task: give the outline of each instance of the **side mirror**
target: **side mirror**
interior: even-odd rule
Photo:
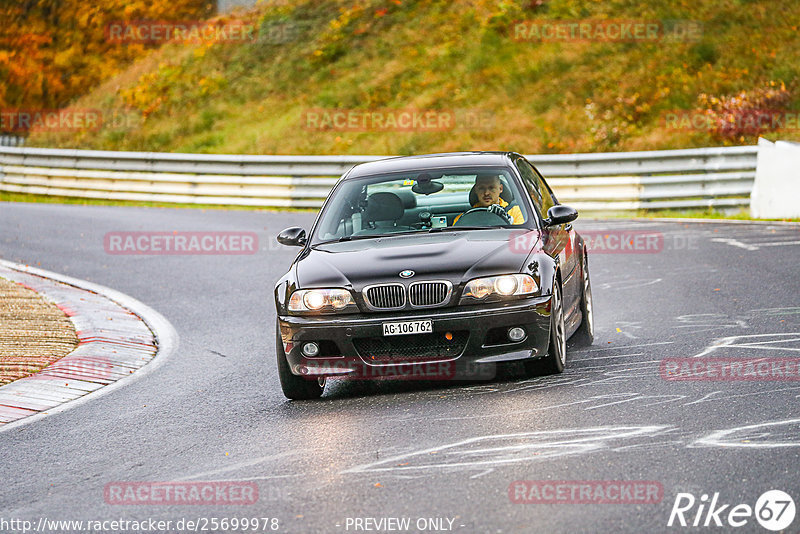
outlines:
[[[548,210],[547,217],[544,221],[545,226],[555,226],[572,222],[578,217],[578,212],[574,208],[564,205],[555,205]]]
[[[288,246],[305,246],[306,242],[306,233],[304,229],[299,227],[289,227],[278,234],[277,240],[280,244]]]

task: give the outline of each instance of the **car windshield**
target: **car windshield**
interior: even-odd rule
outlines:
[[[449,231],[448,229],[480,229],[526,225],[530,218],[515,177],[508,168],[480,167],[468,168],[417,170],[407,173],[399,173],[348,180],[340,184],[333,193],[322,214],[312,239],[313,243],[366,238],[405,233]]]

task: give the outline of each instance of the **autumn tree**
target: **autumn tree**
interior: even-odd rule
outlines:
[[[214,6],[207,0],[97,0],[90,2],[75,0],[0,0],[0,110],[17,109],[37,110],[61,108],[102,81],[114,75],[131,62],[160,43],[116,42],[108,37],[108,25],[146,20],[161,21],[181,21],[206,19],[213,14]]]

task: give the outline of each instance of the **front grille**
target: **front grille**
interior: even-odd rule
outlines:
[[[367,304],[370,308],[382,310],[399,309],[405,307],[405,287],[401,284],[389,284],[373,286],[365,288],[363,293]]]
[[[407,362],[451,359],[460,355],[465,348],[469,335],[468,331],[457,331],[452,333],[452,340],[447,340],[444,332],[437,332],[425,334],[362,338],[353,339],[353,343],[360,356],[367,362],[385,363],[390,362]]]
[[[450,295],[453,286],[448,282],[444,281],[426,281],[412,283],[409,287],[409,301],[413,307],[432,307],[445,304]]]

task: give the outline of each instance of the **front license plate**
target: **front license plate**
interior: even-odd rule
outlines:
[[[425,333],[432,333],[432,320],[420,320],[418,321],[396,322],[383,323],[383,336],[401,335]]]

